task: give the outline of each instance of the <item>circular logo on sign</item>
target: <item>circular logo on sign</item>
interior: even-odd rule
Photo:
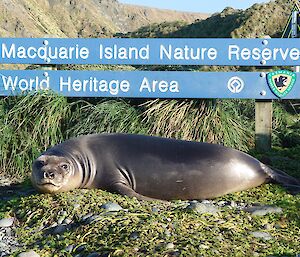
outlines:
[[[232,77],[228,82],[227,86],[229,90],[233,93],[239,93],[243,90],[244,86],[244,82],[241,78],[237,77]]]
[[[293,88],[296,82],[297,77],[296,73],[286,70],[278,70],[280,71],[276,71],[268,73],[267,78],[268,84],[273,93],[280,98],[282,98],[286,96]]]

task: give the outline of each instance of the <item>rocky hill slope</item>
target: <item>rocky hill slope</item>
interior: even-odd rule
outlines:
[[[226,38],[230,37],[237,38],[251,38],[262,37],[268,35],[272,37],[280,37],[290,14],[293,6],[295,2],[292,0],[277,0],[262,4],[256,4],[245,10],[237,10],[229,7],[224,9],[221,13],[217,13],[206,19],[197,21],[191,24],[177,23],[179,22],[162,23],[149,26],[145,26],[135,31],[126,34],[126,37],[185,37],[208,38]]]
[[[184,13],[173,11],[127,5],[119,3],[117,0],[17,0],[0,0],[0,37],[41,37],[46,35],[50,35],[60,37],[109,37],[118,32],[122,33],[135,30],[142,26],[148,25],[151,23],[168,21],[166,22],[181,20],[190,23],[198,19],[208,18],[208,14],[190,13]]]

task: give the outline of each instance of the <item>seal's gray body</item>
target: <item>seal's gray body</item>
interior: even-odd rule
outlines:
[[[84,136],[69,140],[51,148],[41,155],[46,156],[64,156],[75,166],[74,175],[70,179],[79,180],[74,187],[83,188],[98,188],[144,199],[151,198],[167,200],[174,199],[208,199],[258,186],[275,178],[274,171],[251,156],[239,151],[219,145],[138,135],[122,134],[97,134]]]

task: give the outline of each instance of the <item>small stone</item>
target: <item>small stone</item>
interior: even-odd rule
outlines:
[[[277,229],[281,229],[286,227],[286,225],[285,224],[277,223],[276,223],[274,227]],[[300,257],[300,256],[299,255],[299,257]]]
[[[88,214],[83,216],[81,219],[83,222],[87,220],[89,218],[95,214],[92,213],[88,213]]]
[[[11,237],[12,235],[12,229],[9,227],[8,226],[5,230],[5,232],[6,236],[7,236]]]
[[[224,241],[224,237],[221,235],[217,236],[216,239],[220,241]]]
[[[0,227],[8,227],[12,226],[14,222],[14,218],[4,218],[0,220]]]
[[[64,218],[63,216],[59,218],[57,222],[58,224],[62,224],[65,218],[65,216]]]
[[[74,204],[73,206],[74,210],[80,208],[80,204]]]
[[[59,212],[59,216],[67,216],[67,212],[63,210]]]
[[[62,225],[64,224],[60,225],[59,225],[55,227],[51,234],[55,235],[58,234],[62,234],[68,229],[67,225]]]
[[[19,257],[39,257],[41,256],[34,251],[32,250],[29,251],[20,253],[18,256]]]
[[[204,249],[209,249],[210,247],[206,245],[202,244],[201,245],[200,243],[199,248]]]
[[[180,256],[180,252],[176,249],[174,251],[168,252],[168,257],[175,257]]]
[[[59,223],[55,222],[49,226],[49,228],[53,228],[58,226],[58,224]]]
[[[219,208],[216,207],[212,204],[205,203],[205,205],[203,202],[199,203],[200,202],[194,203],[196,202],[191,202],[189,206],[187,206],[186,210],[191,210],[196,212],[200,214],[216,214],[220,212]]]
[[[176,246],[172,243],[167,243],[166,245],[166,249],[174,249],[175,247]]]
[[[270,224],[265,224],[264,227],[266,230],[270,230],[274,227]]]
[[[139,238],[139,233],[138,232],[134,232],[132,233],[131,233],[129,237],[131,238],[129,239],[135,240]]]
[[[85,250],[86,246],[87,245],[81,245],[74,250],[76,251],[74,252],[79,253]]]
[[[61,241],[65,240],[65,237],[62,235],[57,235],[56,239],[57,238],[60,242]]]
[[[170,237],[171,236],[171,232],[169,230],[165,230],[165,235],[166,237]]]
[[[237,205],[234,201],[231,201],[230,204],[230,206],[234,208],[238,206]]]
[[[95,252],[96,253],[92,253],[87,256],[88,257],[100,257],[100,254]]]
[[[0,252],[3,251],[8,247],[6,243],[2,242],[0,242]]]
[[[19,249],[18,248],[17,246],[11,246],[11,252],[15,252]]]
[[[217,203],[218,206],[223,207],[226,205],[226,201],[221,201]]]
[[[63,224],[67,224],[68,225],[72,223],[72,220],[68,218],[65,218],[63,222]]]
[[[151,211],[154,213],[158,213],[159,211],[160,210],[156,207],[152,207]]]
[[[73,253],[72,252],[74,248],[74,245],[68,245],[64,250],[69,253]]]
[[[253,207],[244,208],[243,210],[250,213],[255,216],[263,216],[269,214],[278,213],[282,213],[282,208],[274,206],[251,206]]]
[[[264,232],[257,231],[255,232],[251,232],[251,233],[254,237],[259,238],[266,240],[270,240],[274,238],[268,233]]]
[[[108,203],[101,205],[101,209],[102,208],[109,212],[117,212],[121,210],[123,210],[123,208],[119,205],[117,203],[109,202]]]

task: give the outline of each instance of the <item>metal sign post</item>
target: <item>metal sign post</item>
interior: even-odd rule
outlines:
[[[260,152],[268,151],[271,149],[272,121],[273,111],[272,104],[272,100],[267,101],[265,100],[256,100],[255,105],[255,139],[256,150]],[[298,3],[296,3],[290,16],[287,24],[282,36],[282,38],[298,38],[299,14],[299,7]],[[300,72],[300,66],[295,66],[294,69],[295,72]]]
[[[293,11],[292,16],[292,38],[297,38],[298,36],[298,18],[299,12],[297,11]],[[299,72],[300,70],[300,66],[295,66],[294,69],[295,72]]]

